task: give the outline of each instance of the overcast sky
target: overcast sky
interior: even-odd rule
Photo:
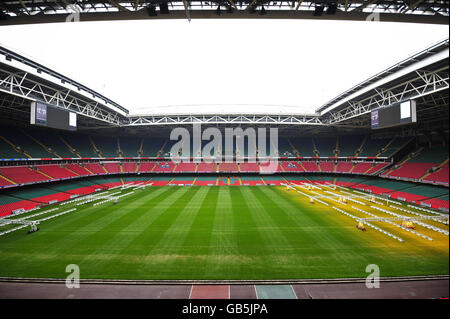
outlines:
[[[19,52],[80,82],[114,100],[134,113],[149,113],[161,111],[160,107],[172,105],[190,105],[181,109],[185,113],[206,112],[214,109],[273,111],[280,109],[272,106],[242,106],[242,104],[261,105],[283,105],[294,113],[311,112],[343,91],[418,51],[448,37],[448,26],[394,23],[293,20],[228,20],[169,20],[67,23],[0,27],[0,43]],[[179,108],[166,108],[164,112],[178,112]],[[233,107],[224,105],[239,104]],[[191,105],[201,105],[195,108]]]

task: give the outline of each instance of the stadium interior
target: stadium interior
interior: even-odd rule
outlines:
[[[375,258],[390,277],[427,276],[445,276],[444,288],[448,288],[449,136],[449,38],[420,51],[363,81],[307,114],[279,113],[275,107],[271,114],[209,112],[190,114],[137,114],[79,82],[5,46],[0,47],[0,277],[58,278],[64,276],[62,266],[71,262],[71,257],[84,266],[86,278],[93,280],[274,280],[362,278],[367,260]],[[87,21],[126,19],[153,19],[240,18],[272,17],[277,18],[322,19],[365,20],[368,15],[379,12],[389,21],[448,24],[448,3],[440,1],[351,1],[321,1],[238,1],[211,2],[199,1],[154,2],[142,1],[87,1],[92,7],[82,7],[81,16]],[[201,153],[208,140],[182,146],[176,154],[171,153],[178,140],[169,138],[174,127],[192,132],[194,125],[218,130],[225,137],[228,127],[239,131],[233,137],[232,154],[226,152],[227,146],[223,140],[213,153]],[[61,22],[62,14],[52,14],[29,1],[5,1],[0,6],[0,25]],[[278,129],[277,144],[267,137],[264,151],[246,135],[247,130]],[[70,119],[65,128],[50,125],[50,119],[39,119],[42,106],[46,113],[59,111]],[[383,110],[397,110],[399,118],[394,124],[382,117]],[[61,1],[46,1],[54,5],[53,13],[61,11]],[[75,247],[73,255],[61,253],[65,245]],[[42,236],[43,247],[29,241],[33,237]],[[29,257],[37,263],[37,268],[28,267],[24,261]],[[182,157],[187,147],[191,156]],[[55,240],[61,247],[49,246]]]

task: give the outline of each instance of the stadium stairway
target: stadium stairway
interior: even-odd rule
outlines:
[[[58,135],[58,137],[62,142],[62,143],[66,145],[70,152],[76,156],[76,157],[81,158],[82,158],[80,154],[70,145],[69,144],[62,136]]]
[[[57,156],[55,157],[58,158],[62,158],[56,152],[46,145],[41,142],[36,138],[26,132],[22,130],[23,134],[29,138],[41,147],[43,147],[41,148],[50,155],[47,157],[52,157],[51,155]]]

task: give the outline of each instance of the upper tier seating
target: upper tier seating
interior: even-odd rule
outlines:
[[[362,147],[362,152],[360,152],[358,156],[361,157],[376,157],[381,150],[392,140],[390,139],[372,139],[368,138]]]
[[[45,150],[42,146],[35,142],[32,138],[25,134],[22,130],[15,128],[2,128],[0,131],[0,136],[2,136],[12,143],[17,147],[18,147],[32,158],[42,158],[57,157],[50,153]],[[28,157],[23,154],[19,154],[18,158],[23,158]]]
[[[87,169],[93,173],[94,174],[107,174],[107,173],[101,165],[96,163],[89,163],[85,164],[86,169]]]
[[[419,179],[426,174],[428,170],[432,167],[437,165],[438,164],[428,163],[413,163],[407,162],[403,164],[399,167],[400,168],[395,169],[391,172],[387,174],[387,176],[394,177],[399,177],[413,179]]]
[[[133,137],[121,137],[117,139],[120,145],[120,149],[122,157],[138,157],[138,152],[140,148],[141,142],[142,139],[137,138]]]
[[[336,137],[329,138],[321,137],[319,138],[315,138],[313,139],[317,150],[318,150],[319,154],[317,154],[321,157],[334,157],[335,155],[336,143],[337,141]]]
[[[25,158],[27,157],[23,154],[15,150],[14,147],[10,145],[10,144],[3,140],[0,132],[0,158]]]
[[[313,157],[317,156],[313,153],[314,147],[312,142],[312,138],[291,138],[290,140],[292,144],[300,157]]]
[[[378,156],[381,157],[389,157],[396,153],[399,150],[412,138],[408,137],[396,137],[385,149],[384,147],[384,151],[382,150]]]
[[[63,140],[78,153],[81,157],[86,158],[94,158],[99,156],[94,152],[94,149],[90,141],[87,136],[83,134],[73,133],[61,132],[60,135]]]
[[[164,139],[159,138],[144,138],[142,141],[142,157],[156,157],[156,156],[163,146],[164,144]]]
[[[95,145],[100,152],[103,158],[104,157],[119,157],[117,139],[113,138],[114,137],[100,136],[93,136],[91,137]]]
[[[77,158],[76,154],[73,154],[69,149],[62,141],[57,134],[51,131],[47,131],[35,129],[28,131],[28,134],[34,137],[38,141],[47,147],[51,152],[45,157],[53,157],[53,158],[58,156],[62,158]]]
[[[338,141],[338,156],[341,157],[353,157],[356,155],[356,151],[358,150],[362,143],[364,139],[364,135],[348,135],[344,136],[339,136]]]
[[[425,147],[418,152],[417,151],[419,150],[417,150],[411,154],[411,158],[407,161],[409,162],[428,163],[437,163],[439,164],[445,161],[449,156],[448,150],[446,146],[438,145],[439,146],[434,146],[430,148],[429,147]]]
[[[290,144],[289,143],[288,139],[284,138],[279,138],[278,143],[278,155],[281,157],[291,157],[295,156],[295,155]],[[269,146],[271,147],[270,149],[266,148],[269,150],[274,148],[273,144]],[[271,154],[269,151],[267,155],[274,154],[273,150]]]

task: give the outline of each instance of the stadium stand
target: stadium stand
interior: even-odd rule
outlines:
[[[0,167],[0,174],[8,179],[13,181],[18,184],[24,184],[29,183],[40,182],[52,179],[40,173],[35,169],[33,169],[27,166],[21,166],[19,167]]]
[[[154,162],[141,162],[138,166],[138,171],[141,172],[151,172],[155,166],[156,163]]]
[[[305,170],[301,164],[300,162],[286,161],[284,161],[280,163],[280,164],[282,168],[282,171],[289,172],[304,172]]]
[[[139,154],[141,142],[141,139],[133,137],[121,137],[117,139],[119,154],[122,157],[140,157]]]
[[[93,174],[87,170],[84,166],[77,164],[69,164],[65,165],[66,168],[80,176],[84,176],[91,175]]]
[[[340,136],[338,139],[337,144],[337,151],[338,149],[337,155],[340,157],[355,157],[358,149],[359,149],[361,145],[364,140],[365,136],[361,135],[349,135],[347,136]]]
[[[348,173],[352,170],[353,166],[353,163],[351,162],[340,162],[336,165],[336,169],[335,172],[342,173]]]
[[[381,152],[383,148],[387,146],[391,139],[372,139],[368,138],[365,142],[361,148],[361,152],[359,152],[358,157],[375,157]]]
[[[213,162],[214,163],[208,163],[202,162],[198,164],[197,172],[201,173],[212,172],[216,172],[217,170],[217,163]]]
[[[219,166],[219,171],[222,172],[237,172],[239,171],[239,167],[237,163],[220,163]]]
[[[317,151],[317,155],[323,157],[334,157],[337,144],[337,140],[335,137],[329,138],[321,137],[319,138],[313,138],[313,142]]]
[[[258,172],[260,171],[260,167],[259,167],[258,163],[257,163],[244,162],[240,164],[240,171],[243,172]]]
[[[69,147],[74,152],[78,154],[81,158],[99,157],[94,151],[94,149],[87,135],[77,133],[59,132],[61,138]]]
[[[158,162],[153,169],[153,172],[172,172],[175,166],[176,165],[172,162]]]
[[[351,173],[358,174],[363,174],[367,172],[367,171],[373,167],[373,163],[369,162],[358,162],[357,164],[353,166],[353,169],[351,169]]]
[[[122,171],[125,173],[135,173],[137,170],[137,163],[135,162],[124,162],[126,163],[122,163]]]
[[[319,163],[321,172],[333,172],[334,170],[334,163],[330,161],[324,161]]]
[[[108,173],[120,173],[122,172],[121,168],[120,163],[116,162],[107,162],[103,163],[104,168],[106,169]]]
[[[77,175],[69,170],[65,168],[58,165],[40,165],[36,166],[39,170],[47,175],[52,177],[56,179],[64,179],[76,177]]]
[[[317,162],[309,161],[304,161],[303,160],[302,165],[306,172],[318,172],[320,171],[319,166],[315,163]]]
[[[197,168],[197,164],[192,162],[179,162],[181,163],[177,164],[174,170],[174,172],[196,172]]]
[[[290,140],[293,146],[297,156],[306,157],[314,157],[316,156],[314,152],[313,153],[314,148],[312,138],[291,138]]]

